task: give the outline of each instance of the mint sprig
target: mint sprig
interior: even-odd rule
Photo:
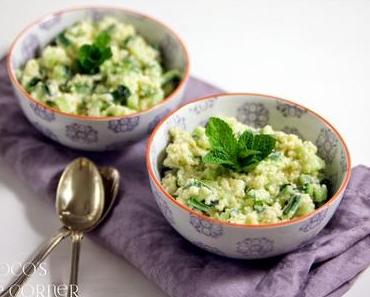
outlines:
[[[210,152],[203,157],[203,163],[223,165],[221,166],[240,172],[247,172],[251,170],[271,153],[275,147],[276,139],[270,135],[264,134],[255,134],[247,130],[242,133],[238,139],[235,136],[230,126],[226,122],[219,118],[211,117],[206,128],[206,132],[211,148]]]
[[[79,73],[86,74],[95,74],[99,72],[99,67],[105,60],[109,59],[112,55],[111,48],[110,50],[109,44],[111,40],[110,35],[106,32],[101,32],[96,38],[93,44],[85,44],[80,47],[78,54],[77,61],[77,65]]]

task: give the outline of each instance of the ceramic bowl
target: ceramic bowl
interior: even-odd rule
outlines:
[[[7,63],[8,72],[17,98],[25,115],[36,128],[48,137],[69,147],[85,150],[96,151],[119,148],[126,143],[135,141],[150,133],[158,121],[166,114],[177,106],[181,101],[186,82],[189,76],[189,58],[184,44],[172,30],[156,20],[144,15],[117,7],[84,7],[64,10],[50,14],[34,22],[21,32],[15,40],[9,52]],[[97,20],[107,15],[112,15],[123,21],[133,24],[139,33],[150,43],[159,48],[163,56],[164,64],[167,68],[179,69],[184,77],[176,89],[166,98],[162,102],[147,110],[126,116],[114,117],[92,117],[75,115],[61,112],[53,109],[33,98],[26,91],[16,78],[15,71],[29,59],[35,56],[37,52],[51,41],[62,31],[76,22],[87,17]]]
[[[278,98],[259,94],[221,94],[197,100],[183,106],[165,118],[154,130],[147,144],[146,162],[153,194],[155,200],[166,219],[182,236],[199,247],[214,253],[232,258],[251,259],[264,258],[286,253],[295,249],[311,239],[320,232],[332,217],[341,201],[345,189],[350,178],[351,168],[349,152],[341,136],[331,124],[316,113],[298,104]],[[191,131],[196,127],[205,124],[211,116],[221,116],[235,117],[242,123],[256,127],[262,127],[268,124],[275,129],[299,135],[301,138],[312,141],[318,148],[318,153],[327,163],[326,174],[333,186],[333,195],[325,204],[307,216],[297,218],[287,222],[273,224],[259,225],[234,224],[220,221],[195,212],[191,209],[175,200],[161,185],[161,165],[165,155],[165,148],[169,142],[168,129],[175,127]]]

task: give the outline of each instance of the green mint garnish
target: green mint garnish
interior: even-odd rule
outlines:
[[[206,128],[206,132],[211,148],[210,152],[202,158],[204,163],[223,165],[221,166],[240,172],[247,172],[253,169],[260,162],[266,158],[273,150],[276,143],[276,139],[270,135],[264,134],[255,134],[249,131],[244,131],[237,140],[230,126],[226,122],[219,118],[211,117]]]
[[[129,88],[124,85],[119,85],[118,88],[111,93],[114,99],[114,103],[122,105],[127,105],[127,101],[128,99],[131,95]]]
[[[81,46],[78,53],[77,64],[79,72],[83,74],[95,74],[99,72],[99,66],[113,55],[109,46],[111,39],[108,33],[102,31],[96,38],[92,45],[86,44]]]

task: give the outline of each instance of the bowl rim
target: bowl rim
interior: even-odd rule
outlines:
[[[190,76],[190,72],[191,64],[189,52],[182,38],[168,25],[163,22],[145,14],[117,5],[83,5],[58,10],[45,14],[31,22],[16,36],[12,43],[6,58],[6,64],[8,75],[15,88],[20,91],[22,95],[32,103],[39,105],[48,110],[65,117],[75,119],[90,121],[98,121],[117,120],[127,118],[132,118],[146,114],[159,108],[170,102],[171,100],[175,99],[186,84]],[[79,115],[60,111],[47,105],[30,95],[20,83],[16,77],[14,68],[11,63],[15,48],[18,44],[19,39],[28,33],[34,27],[51,19],[68,12],[78,11],[80,10],[118,10],[122,12],[150,20],[169,31],[176,39],[182,48],[185,58],[185,69],[184,76],[177,87],[170,94],[157,104],[145,110],[122,116],[95,116]]]
[[[304,106],[293,101],[274,96],[257,93],[242,93],[218,93],[198,98],[181,106],[168,114],[159,122],[149,137],[146,147],[146,165],[149,176],[155,185],[165,197],[173,203],[189,213],[191,215],[215,224],[233,227],[258,229],[275,228],[291,225],[305,221],[310,218],[323,211],[333,204],[339,198],[346,188],[349,182],[351,175],[351,157],[347,146],[343,138],[334,126],[319,114],[312,110]],[[214,99],[225,98],[229,98],[234,96],[250,96],[261,97],[262,100],[271,100],[295,106],[306,111],[312,115],[326,126],[330,127],[343,147],[346,158],[346,165],[347,163],[346,173],[341,184],[338,189],[326,203],[315,210],[310,214],[287,221],[277,223],[261,224],[248,224],[232,223],[215,219],[199,213],[187,206],[179,202],[166,191],[157,178],[154,172],[153,165],[150,157],[153,143],[156,135],[162,125],[173,115],[189,105]]]

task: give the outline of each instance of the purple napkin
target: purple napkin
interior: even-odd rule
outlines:
[[[123,148],[121,152],[89,153],[67,149],[39,134],[24,117],[13,95],[3,59],[0,64],[0,156],[12,167],[23,182],[52,204],[57,182],[61,172],[68,162],[79,156],[86,156],[99,164],[113,165],[118,168],[122,176],[120,198],[108,219],[103,225],[92,234],[92,238],[114,253],[127,259],[172,297],[301,297],[342,296],[349,288],[355,277],[370,264],[370,169],[364,166],[353,168],[353,176],[342,202],[334,217],[327,226],[313,241],[302,248],[287,255],[264,260],[247,261],[233,260],[210,254],[192,245],[176,233],[165,220],[156,205],[150,190],[144,160],[145,141]],[[220,91],[218,89],[199,80],[192,78],[189,83],[186,94],[186,100]]]

